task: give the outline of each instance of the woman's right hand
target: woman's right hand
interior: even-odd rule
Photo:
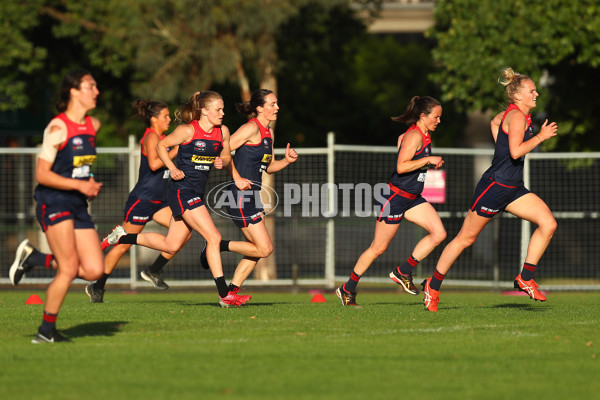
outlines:
[[[180,180],[184,178],[185,177],[185,173],[179,169],[177,168],[172,169],[174,170],[170,170],[170,175],[173,180]]]
[[[90,200],[94,200],[98,195],[100,191],[103,184],[98,182],[92,177],[90,177],[89,180],[80,180],[80,184],[79,191],[83,194]]]

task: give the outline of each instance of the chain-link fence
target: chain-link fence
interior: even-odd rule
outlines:
[[[333,287],[338,282],[346,280],[359,256],[372,242],[375,224],[377,188],[385,185],[395,165],[397,150],[392,147],[379,147],[336,145],[330,133],[328,148],[298,149],[300,160],[273,176],[268,183],[277,195],[277,206],[268,217],[274,226],[272,236],[275,248],[271,265],[277,278],[269,281],[249,279],[247,285],[307,285]],[[526,156],[525,184],[549,205],[558,222],[558,228],[546,253],[540,262],[536,278],[547,289],[600,289],[600,153],[533,153]],[[519,271],[524,259],[528,241],[534,226],[504,212],[496,216],[484,230],[475,244],[462,254],[448,274],[445,284],[488,287],[507,287]],[[34,173],[38,149],[0,148],[0,222],[0,284],[8,284],[8,271],[18,244],[26,237],[41,250],[49,250],[35,217],[32,194],[35,183]],[[434,208],[440,213],[449,238],[418,266],[417,277],[431,275],[444,245],[457,234],[472,198],[474,187],[482,172],[490,165],[493,149],[447,149],[434,147],[433,152],[445,159],[443,174],[437,176]],[[101,238],[122,221],[125,200],[136,181],[139,159],[139,149],[132,137],[128,148],[98,148],[99,158],[93,169],[96,179],[104,184],[100,196],[91,203],[90,209]],[[165,280],[171,285],[213,285],[211,273],[198,266],[203,239],[195,233],[193,238],[165,268]],[[365,275],[362,282],[389,282],[388,273],[407,258],[424,231],[410,223],[404,221],[390,246]],[[159,252],[135,246],[120,261],[109,282],[126,284],[134,288],[141,282],[137,272],[155,259]],[[241,232],[227,218],[211,213],[224,239],[242,240]],[[37,267],[21,284],[48,282],[54,273]],[[233,253],[222,253],[225,276],[230,279],[240,256]],[[229,179],[224,171],[213,170],[206,192]],[[164,228],[151,223],[144,229],[166,232]],[[275,156],[282,157],[282,150],[278,149]]]

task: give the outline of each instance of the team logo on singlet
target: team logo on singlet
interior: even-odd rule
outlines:
[[[269,148],[269,143],[267,139],[265,139],[267,138],[263,139],[263,143],[265,148]]]
[[[220,143],[216,142],[213,142],[213,148],[214,152],[218,152]]]
[[[425,153],[427,156],[430,152],[429,148],[427,146],[425,149]]]
[[[199,140],[194,143],[194,150],[197,151],[204,152],[206,149],[206,143],[203,141],[202,141]]]
[[[79,150],[83,149],[83,140],[79,137],[74,137],[72,141],[74,150]]]

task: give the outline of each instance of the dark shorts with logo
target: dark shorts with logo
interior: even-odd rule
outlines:
[[[388,224],[399,224],[402,220],[405,212],[410,209],[420,204],[428,202],[420,195],[418,195],[413,198],[408,198],[403,196],[393,191],[387,195],[384,195],[385,202],[379,203],[381,207],[381,211],[376,221],[382,221]]]
[[[484,177],[479,182],[476,187],[472,202],[471,211],[475,211],[481,217],[491,218],[502,210],[503,212],[510,203],[531,192],[523,186],[511,186],[498,183],[488,177]]]
[[[234,189],[235,190],[231,190],[232,195],[231,199],[237,203],[234,205],[228,205],[228,213],[235,225],[239,228],[244,228],[249,226],[249,225],[258,223],[263,220],[264,210],[260,197],[260,190],[239,191]]]
[[[44,204],[38,203],[36,207],[36,217],[43,231],[46,232],[48,227],[70,219],[74,220],[74,229],[95,229],[95,226],[88,212],[87,203],[75,205],[73,204]]]
[[[167,201],[174,217],[179,217],[187,210],[191,210],[199,207],[205,204],[203,199],[204,193],[200,193],[193,190],[185,189],[168,190]]]
[[[153,200],[143,200],[130,195],[124,208],[124,221],[136,225],[144,225],[150,221],[157,212],[168,206],[167,201]]]

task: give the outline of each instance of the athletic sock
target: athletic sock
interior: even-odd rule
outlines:
[[[165,258],[162,254],[157,257],[157,258],[152,265],[148,268],[151,272],[155,273],[159,273],[162,272],[163,267],[168,263],[169,259]]]
[[[353,271],[351,274],[349,279],[342,287],[345,292],[352,293],[356,291],[356,288],[361,276],[357,274]]]
[[[34,248],[33,251],[30,255],[26,260],[25,263],[30,266],[43,266],[48,269],[52,269],[52,261],[55,257],[51,254],[43,253]]]
[[[444,280],[445,276],[437,271],[437,269],[436,268],[430,282],[430,287],[431,289],[439,291],[443,280]]]
[[[119,241],[118,244],[137,244],[137,238],[138,234],[127,234],[123,236],[122,236]]]
[[[412,272],[414,268],[418,265],[419,261],[411,255],[402,266],[398,267],[398,272],[404,275],[412,275]]]
[[[240,288],[238,286],[233,284],[234,283],[230,283],[229,286],[229,291],[235,291],[235,290]]]
[[[110,274],[103,273],[103,276],[97,280],[94,284],[94,287],[100,289],[104,289],[106,282],[110,275]]]
[[[230,240],[221,240],[220,245],[220,252],[228,252],[229,250],[229,246]]]
[[[224,276],[220,276],[222,277],[213,278],[216,284],[219,295],[221,298],[225,298],[228,294],[229,293],[229,289],[226,283]]]
[[[528,263],[524,263],[524,264],[523,268],[521,272],[521,276],[522,280],[527,281],[533,279],[534,273],[536,269],[537,265]]]
[[[53,314],[49,313],[46,311],[44,311],[43,316],[42,323],[40,327],[40,333],[41,333],[48,337],[52,332],[55,328],[57,316],[59,314]]]

